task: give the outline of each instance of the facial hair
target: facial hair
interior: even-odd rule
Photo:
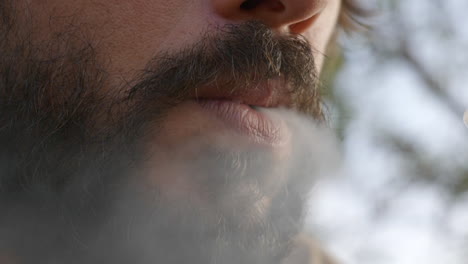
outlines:
[[[204,35],[198,42],[178,51],[158,54],[136,78],[125,86],[108,89],[108,75],[91,43],[78,43],[70,32],[45,44],[35,44],[24,34],[4,29],[0,46],[3,56],[0,63],[0,172],[0,207],[5,216],[0,221],[0,256],[4,251],[19,263],[49,263],[53,261],[72,263],[112,263],[116,262],[159,263],[279,263],[288,251],[291,240],[300,229],[305,197],[309,186],[303,175],[293,175],[272,199],[273,207],[263,219],[256,219],[248,224],[240,223],[242,216],[249,217],[252,205],[269,190],[253,190],[247,195],[233,197],[245,199],[242,213],[227,215],[217,208],[208,213],[187,201],[169,200],[160,188],[145,189],[137,182],[142,178],[140,168],[145,156],[145,132],[163,119],[166,113],[188,98],[199,87],[215,83],[221,87],[229,87],[231,92],[275,78],[283,78],[290,86],[295,109],[318,119],[322,118],[317,85],[317,76],[310,45],[300,37],[277,35],[258,21],[214,29]],[[227,153],[208,146],[197,162],[190,165],[200,169],[192,175],[217,200],[228,190],[235,190],[249,181],[261,187],[262,178],[269,174],[269,153],[256,149],[240,153]],[[227,182],[213,181],[220,173]]]

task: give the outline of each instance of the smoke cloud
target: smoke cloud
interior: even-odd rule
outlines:
[[[339,156],[333,134],[330,130],[316,124],[309,118],[290,111],[261,109],[271,117],[286,120],[291,133],[292,142],[286,153],[279,154],[280,160],[269,151],[256,146],[234,153],[224,154],[201,143],[200,139],[182,146],[171,153],[157,153],[158,159],[163,155],[170,155],[169,159],[163,159],[164,166],[147,166],[126,169],[132,174],[132,180],[113,182],[99,188],[100,193],[83,193],[81,185],[76,186],[64,195],[44,198],[36,203],[1,200],[2,218],[0,222],[0,255],[4,264],[30,263],[184,263],[191,259],[191,263],[265,263],[278,262],[290,251],[291,237],[300,232],[305,211],[303,207],[313,182],[319,177],[330,174],[339,165]],[[169,191],[160,190],[164,184],[151,182],[148,172],[174,179],[181,178]],[[238,144],[241,138],[226,138],[225,146]],[[182,181],[188,177],[192,179],[190,186]],[[196,157],[188,155],[194,151],[198,152]]]

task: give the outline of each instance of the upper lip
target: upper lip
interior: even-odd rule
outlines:
[[[237,102],[254,107],[276,108],[277,107],[288,107],[292,104],[290,94],[288,91],[288,84],[281,80],[275,80],[271,79],[239,89],[232,91],[227,87],[213,86],[209,86],[198,89],[194,95],[195,100],[228,100]]]

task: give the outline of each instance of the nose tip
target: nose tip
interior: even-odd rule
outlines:
[[[298,34],[302,33],[312,26],[318,16],[325,7],[328,0],[212,0],[215,12],[223,18],[235,21],[252,20],[258,20],[262,22],[273,29],[287,30],[292,33]]]

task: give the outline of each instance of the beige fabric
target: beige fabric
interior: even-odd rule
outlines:
[[[295,243],[294,248],[290,256],[286,258],[283,264],[337,264],[339,263],[335,260],[324,251],[316,241],[312,239],[308,234],[302,234],[296,239]]]

